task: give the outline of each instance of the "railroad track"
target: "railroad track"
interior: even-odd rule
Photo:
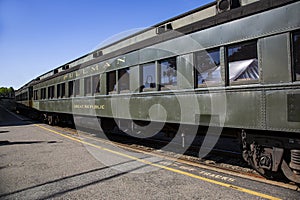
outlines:
[[[199,147],[191,146],[184,155],[175,152],[165,151],[158,148],[162,145],[166,145],[168,143],[165,141],[160,141],[156,139],[144,139],[134,140],[129,138],[124,135],[114,134],[110,136],[109,140],[102,135],[98,134],[93,130],[78,130],[71,128],[67,127],[53,126],[53,128],[71,135],[80,139],[86,139],[95,140],[99,141],[103,143],[107,143],[115,145],[120,148],[128,150],[151,155],[163,158],[170,161],[183,163],[191,166],[198,167],[204,169],[214,170],[214,171],[261,182],[293,190],[300,191],[300,188],[296,184],[285,181],[280,182],[266,179],[260,175],[243,161],[239,152],[230,151],[219,149],[214,149],[207,157],[203,158],[199,158],[196,150],[199,150]],[[180,144],[175,143],[172,145],[176,145],[180,146]]]

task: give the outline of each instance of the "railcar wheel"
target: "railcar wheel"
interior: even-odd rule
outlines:
[[[281,168],[285,176],[290,180],[298,184],[300,184],[300,151],[299,149],[297,150],[291,150],[291,154],[290,155],[291,157],[289,165],[288,163],[284,158],[281,165]]]
[[[60,121],[59,116],[58,115],[54,115],[53,118],[54,118],[53,121],[53,125],[58,125]]]
[[[262,176],[268,179],[281,180],[285,179],[285,177],[280,169],[280,165],[283,159],[284,149],[280,148],[272,147],[268,147],[261,145],[257,144],[255,141],[251,140],[251,144],[247,143],[247,139],[246,132],[242,130],[241,136],[242,140],[243,156],[244,160],[248,162],[248,164]]]
[[[256,165],[255,166],[255,161],[253,161],[253,158],[249,158],[249,160],[248,160],[252,168],[259,173],[259,174],[267,179],[276,180],[280,180],[285,179],[285,177],[280,171],[274,172],[271,170],[265,169]]]
[[[52,115],[48,115],[47,120],[49,125],[53,125],[54,123],[53,116]]]

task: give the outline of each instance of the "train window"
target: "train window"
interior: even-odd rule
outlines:
[[[92,78],[92,95],[99,93],[100,93],[100,75],[94,75]]]
[[[116,71],[111,71],[113,72],[108,72],[107,75],[107,84],[108,94],[112,94],[116,93]]]
[[[50,95],[51,91],[50,87],[48,87],[48,88],[48,99],[50,99],[51,93]]]
[[[42,88],[41,91],[41,99],[46,99],[46,88]]]
[[[168,89],[175,89],[174,86],[177,86],[177,76],[176,57],[172,58],[166,59],[165,60],[159,61],[161,73],[161,80],[160,84],[161,90]]]
[[[61,83],[63,84],[58,84],[57,87],[57,98],[61,98],[65,97],[65,83]]]
[[[120,93],[128,93],[130,89],[129,86],[130,82],[129,84],[129,75],[130,71],[129,68],[127,68],[119,70],[118,75],[118,84]]]
[[[74,95],[74,81],[69,81],[68,84],[68,93],[69,91],[68,96],[71,97]]]
[[[65,97],[65,83],[62,83],[61,86],[61,97],[60,95],[61,98]]]
[[[28,100],[28,92],[24,92],[26,93],[22,93],[20,96],[20,100],[23,101]]]
[[[61,84],[58,84],[57,87],[57,98],[60,98],[61,96]]]
[[[150,91],[156,88],[156,66],[154,62],[152,63],[146,64],[142,66],[142,86],[141,90],[144,91]]]
[[[80,79],[76,79],[78,80],[75,80],[74,93],[74,95],[75,97],[80,95]]]
[[[85,95],[90,95],[91,93],[91,77],[88,77],[84,78],[84,95],[87,96]]]
[[[48,99],[53,99],[54,97],[54,86],[50,86],[49,88],[48,86]]]
[[[34,90],[34,100],[38,100],[38,90]]]
[[[293,80],[296,81],[300,81],[300,31],[293,33],[293,36],[293,54]]]
[[[244,81],[245,83],[254,80],[258,80],[259,78],[259,73],[257,55],[257,41],[253,41],[249,42],[246,42],[235,45],[229,46],[227,50],[228,70],[228,74],[229,80],[231,83],[235,81]]]
[[[215,49],[205,51],[201,51],[195,52],[194,57],[195,55],[195,66],[196,74],[195,72],[196,78],[196,87],[203,87],[207,85],[207,84],[211,85],[215,85],[221,83],[222,79],[221,77],[220,62],[220,52],[219,48]]]

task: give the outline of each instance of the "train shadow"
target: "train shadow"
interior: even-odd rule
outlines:
[[[18,145],[35,144],[39,144],[43,143],[46,144],[44,143],[50,144],[59,143],[56,141],[17,141],[13,142],[6,140],[4,141],[0,141],[0,146]]]
[[[151,139],[147,138],[147,139],[133,137],[123,132],[113,131],[115,132],[105,132],[98,130],[90,129],[83,127],[76,127],[76,128],[79,134],[82,132],[85,134],[91,135],[93,137],[99,138],[110,141],[128,145],[134,147],[139,146],[144,147],[149,151],[159,151],[171,156],[180,157],[193,161],[207,164],[212,165],[217,165],[222,164],[235,166],[250,169],[250,167],[247,162],[244,161],[241,154],[240,146],[240,142],[238,138],[225,135],[221,135],[218,140],[214,147],[203,157],[199,157],[199,153],[201,150],[202,144],[205,138],[205,134],[197,134],[190,144],[189,148],[183,148],[181,143],[174,143],[174,137],[163,137],[164,133],[161,133],[155,137]]]
[[[138,167],[134,167],[125,171],[116,171],[118,170],[111,171],[110,175],[108,174],[104,177],[102,177],[103,171],[111,168],[136,162],[135,160],[127,160],[129,161],[122,162],[112,165],[102,167],[64,177],[53,180],[22,189],[11,192],[0,194],[0,199],[5,198],[13,198],[21,196],[24,194],[25,196],[29,196],[37,193],[37,191],[45,191],[37,199],[48,199],[60,197],[68,193],[80,190],[84,188],[98,184],[136,171],[144,168],[150,165],[142,164]],[[152,156],[146,156],[141,159],[150,158]],[[46,188],[52,188],[51,190],[47,190]],[[159,161],[152,163],[158,163]]]

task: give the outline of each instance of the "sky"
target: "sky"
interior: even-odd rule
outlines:
[[[123,33],[131,33],[137,30],[150,27],[156,24],[213,1],[214,0],[122,0],[0,0],[0,87],[12,87],[16,89],[42,74],[88,53],[94,50],[102,44]]]

